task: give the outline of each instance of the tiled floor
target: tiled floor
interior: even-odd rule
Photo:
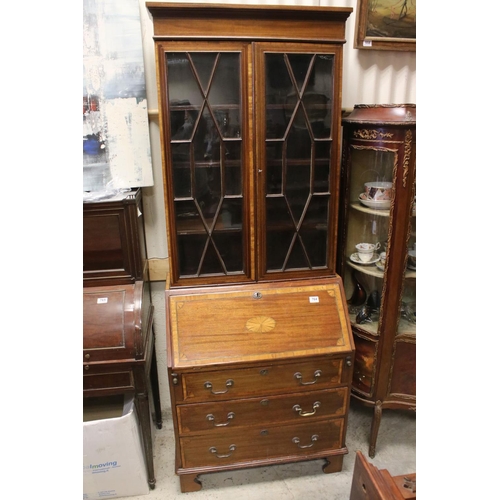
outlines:
[[[350,410],[346,442],[349,452],[344,458],[343,471],[329,475],[322,472],[323,460],[318,460],[224,472],[205,474],[198,476],[203,485],[201,491],[181,494],[179,480],[174,471],[174,437],[171,419],[164,419],[162,430],[155,430],[155,459],[156,487],[147,495],[126,498],[130,500],[166,500],[183,499],[224,500],[228,499],[277,500],[348,500],[350,492],[356,450],[361,450],[372,464],[382,469],[386,469],[393,475],[416,472],[416,415],[412,412],[393,411],[388,410],[383,413],[378,439],[376,456],[371,460],[368,456],[368,438],[370,429],[372,410],[352,401]]]

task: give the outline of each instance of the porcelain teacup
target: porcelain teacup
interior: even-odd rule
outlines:
[[[384,266],[385,266],[386,258],[386,253],[385,251],[380,253],[380,263]]]
[[[373,256],[374,252],[380,248],[380,243],[372,244],[374,243],[358,243],[356,246],[356,251],[357,249],[359,259],[363,262],[367,262],[371,260]]]

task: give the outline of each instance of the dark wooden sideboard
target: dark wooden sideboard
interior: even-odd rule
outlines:
[[[148,281],[147,254],[143,213],[142,206],[142,190],[138,188],[103,200],[83,203],[83,286],[96,286],[132,283],[139,280]]]
[[[142,212],[141,189],[136,189],[124,195],[101,201],[83,203],[83,259],[84,263],[83,278],[83,398],[133,393],[142,434],[149,486],[153,489],[156,483],[153,458],[153,441],[151,423],[150,394],[152,398],[155,424],[158,428],[162,428],[162,422],[153,325],[153,308],[147,270],[147,259]]]

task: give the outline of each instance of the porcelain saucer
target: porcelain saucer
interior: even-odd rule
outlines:
[[[372,257],[369,261],[365,262],[360,259],[357,251],[356,253],[351,254],[350,259],[353,262],[357,264],[364,265],[368,265],[373,264],[379,261],[380,260],[380,256],[378,253],[374,253]]]
[[[391,200],[372,200],[367,198],[365,193],[361,193],[358,198],[361,204],[366,206],[367,207],[378,210],[386,210],[390,209],[391,204]]]

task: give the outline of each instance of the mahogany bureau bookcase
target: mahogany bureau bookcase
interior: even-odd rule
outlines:
[[[335,272],[339,199],[342,61],[345,27],[352,8],[161,3],[146,3],[153,20],[168,245],[171,266],[165,294],[167,317],[167,364],[176,443],[175,469],[183,492],[201,489],[200,473],[321,458],[326,459],[325,472],[340,472],[347,449],[345,441],[354,348],[342,282]]]
[[[153,325],[153,307],[151,300],[150,284],[147,278],[147,265],[140,189],[110,199],[93,202],[83,202],[83,258],[84,262],[83,283],[83,397],[98,397],[132,393],[137,410],[144,447],[149,486],[153,489],[156,481],[154,470],[150,404],[149,394],[152,395],[156,427],[161,428],[162,422]]]

